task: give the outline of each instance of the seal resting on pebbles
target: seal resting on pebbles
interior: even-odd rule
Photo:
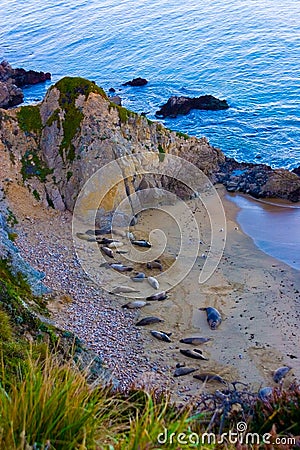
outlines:
[[[136,309],[141,308],[147,305],[148,303],[144,301],[140,300],[136,300],[136,301],[129,302],[123,305],[122,304],[122,308],[129,309]]]
[[[194,368],[182,367],[177,367],[174,372],[173,376],[176,377],[187,375],[199,369]]]
[[[137,293],[141,291],[137,290],[132,287],[128,286],[116,286],[110,293],[110,294],[127,293]]]
[[[156,268],[160,270],[161,272],[163,269],[163,267],[160,261],[161,260],[155,260],[151,262],[148,262],[147,264],[147,268],[150,269],[154,269]]]
[[[157,317],[152,316],[141,319],[138,323],[137,321],[136,326],[143,326],[155,323],[159,323],[164,321],[163,320]]]

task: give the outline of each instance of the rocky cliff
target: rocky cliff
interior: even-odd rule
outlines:
[[[266,165],[241,164],[227,157],[218,149],[211,146],[205,138],[200,139],[166,129],[158,122],[153,122],[112,102],[101,88],[86,79],[66,77],[49,89],[43,101],[39,104],[32,106],[25,106],[9,110],[0,110],[0,125],[2,170],[6,177],[25,184],[38,201],[60,210],[73,210],[75,201],[82,186],[98,168],[115,159],[122,156],[151,151],[156,152],[162,156],[166,153],[179,156],[191,162],[204,172],[212,181],[224,183],[228,190],[246,192],[255,196],[277,197],[294,201],[300,201],[300,179],[296,174],[285,170],[273,170]],[[146,184],[144,180],[138,177],[132,180],[131,189],[136,190]]]

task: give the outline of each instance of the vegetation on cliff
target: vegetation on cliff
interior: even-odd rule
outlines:
[[[38,136],[41,132],[42,128],[42,122],[40,114],[40,111],[38,106],[24,106],[19,109],[17,116],[20,128],[27,133],[32,132],[36,133]]]
[[[80,129],[80,125],[83,118],[83,113],[76,105],[76,100],[79,95],[84,95],[86,100],[91,92],[93,92],[98,94],[107,99],[107,97],[103,89],[99,87],[94,83],[83,78],[77,77],[64,77],[54,86],[60,91],[59,102],[60,106],[65,113],[64,119],[62,125],[64,134],[60,149],[60,153],[62,157],[65,154],[66,159],[72,162],[75,158],[75,149],[72,140]]]
[[[207,440],[201,445],[201,436],[208,431],[217,435],[234,429],[238,421],[246,421],[249,431],[260,435],[271,432],[273,442],[279,434],[285,436],[296,436],[300,434],[300,386],[293,386],[285,391],[278,387],[267,402],[258,401],[247,389],[239,391],[234,387],[225,392],[226,399],[212,393],[201,400],[201,395],[195,400],[195,404],[180,408],[171,402],[167,394],[133,388],[125,394],[94,379],[93,385],[89,382],[88,370],[81,370],[74,360],[74,347],[72,352],[63,345],[62,338],[53,327],[40,321],[34,310],[47,315],[45,300],[33,296],[24,277],[12,275],[8,261],[0,261],[0,352],[1,356],[0,371],[0,448],[14,450],[53,449],[94,449],[121,450],[197,448],[208,449],[225,448]],[[167,440],[162,446],[158,445],[158,436],[162,440]],[[178,437],[188,443],[179,446]],[[262,444],[255,448],[268,448]],[[198,435],[200,444],[196,444]],[[276,445],[272,448],[284,448]],[[228,449],[235,447],[228,444]]]

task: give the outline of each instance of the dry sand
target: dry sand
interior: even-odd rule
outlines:
[[[196,201],[190,201],[189,205],[199,220],[202,243],[195,265],[182,282],[171,290],[168,299],[162,302],[153,302],[140,310],[125,310],[120,307],[126,302],[126,298],[110,295],[88,277],[83,270],[75,254],[71,230],[72,215],[42,208],[24,188],[12,184],[7,193],[11,209],[20,221],[15,230],[18,234],[17,244],[23,256],[36,268],[46,273],[45,284],[57,292],[56,300],[49,303],[53,319],[61,328],[73,331],[89,346],[99,354],[124,388],[131,384],[161,386],[171,390],[175,397],[186,402],[202,390],[202,382],[195,380],[192,375],[176,378],[172,376],[176,363],[184,363],[201,371],[218,373],[229,381],[238,380],[249,384],[254,391],[264,385],[273,386],[272,372],[281,365],[289,365],[293,368],[286,380],[287,384],[295,378],[300,379],[300,332],[299,328],[300,310],[300,281],[299,272],[260,251],[249,237],[236,227],[237,206],[228,200],[223,187],[217,187],[226,212],[227,230],[225,250],[217,269],[208,281],[202,285],[198,284],[199,271],[204,263],[201,253],[207,254],[210,235],[208,219]],[[134,230],[137,237],[146,237],[149,230],[166,225],[170,240],[163,259],[166,266],[172,264],[178,250],[178,230],[175,223],[157,213],[149,211],[143,215]],[[209,361],[200,361],[187,358],[178,352],[180,348],[194,348],[178,342],[180,338],[190,336],[205,336],[213,339],[200,347]],[[206,320],[206,313],[198,309],[207,306],[216,307],[221,313],[223,320],[218,330],[210,330]],[[145,327],[134,326],[138,319],[150,315],[156,315],[164,319],[164,323]],[[172,333],[172,343],[158,341],[149,333],[152,328]],[[146,282],[140,283],[128,282],[132,286],[142,288],[147,292],[154,292]],[[93,243],[83,242],[87,246],[91,246],[89,253],[93,261]],[[71,295],[73,302],[64,302],[64,294]],[[221,386],[215,383],[207,389],[215,389]],[[98,271],[105,277],[105,268]]]

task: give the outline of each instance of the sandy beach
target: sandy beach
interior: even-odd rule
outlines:
[[[272,371],[283,365],[290,365],[293,369],[286,378],[287,385],[295,378],[300,379],[299,325],[300,311],[300,279],[298,271],[264,253],[255,246],[251,238],[242,232],[237,221],[238,206],[230,201],[224,188],[217,185],[217,191],[223,203],[226,215],[227,228],[225,249],[217,269],[206,283],[198,284],[199,270],[204,264],[204,256],[209,248],[209,223],[204,211],[192,199],[189,203],[190,209],[200,218],[201,250],[191,271],[177,286],[170,290],[168,299],[161,302],[152,302],[140,310],[127,310],[120,308],[128,300],[108,293],[87,276],[78,260],[74,249],[72,235],[72,215],[68,212],[60,213],[51,209],[44,209],[22,186],[12,185],[6,190],[10,206],[19,221],[16,230],[18,237],[16,242],[24,258],[36,268],[46,273],[45,284],[54,290],[49,305],[53,319],[59,327],[75,332],[87,345],[98,353],[124,389],[132,383],[142,386],[158,386],[170,390],[175,398],[181,401],[189,401],[204,389],[217,389],[220,385],[213,383],[203,389],[203,383],[193,378],[193,374],[178,378],[172,376],[177,363],[200,369],[194,373],[209,372],[217,373],[229,381],[241,381],[250,385],[251,389],[256,390],[261,386],[273,386]],[[178,242],[178,230],[175,223],[150,210],[143,214],[133,230],[137,237],[147,236],[147,231],[161,227],[162,222],[167,228],[170,239],[162,261],[167,267],[175,261]],[[189,359],[180,353],[180,349],[192,347],[179,343],[179,339],[191,336],[204,336],[212,340],[200,346],[207,361]],[[207,324],[206,313],[198,308],[212,306],[220,310],[223,321],[217,330],[211,330]],[[160,324],[136,328],[135,323],[145,316],[158,316],[165,321]],[[158,341],[149,332],[154,329],[172,333],[171,343]],[[151,292],[150,288],[145,286],[145,292]],[[66,295],[73,301],[66,301]],[[91,260],[94,255],[91,247]]]

